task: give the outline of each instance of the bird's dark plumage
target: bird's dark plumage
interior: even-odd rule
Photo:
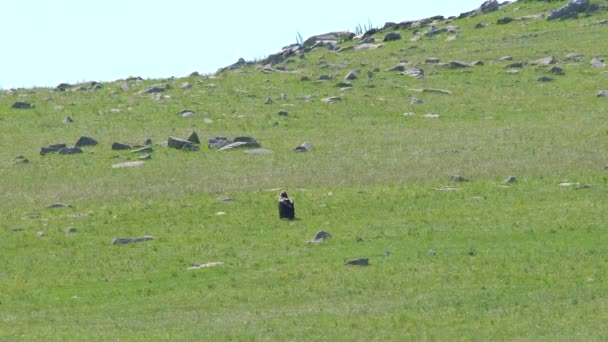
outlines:
[[[295,216],[295,208],[293,200],[289,198],[286,191],[282,191],[279,198],[278,203],[279,217],[282,219],[286,219],[293,220]]]

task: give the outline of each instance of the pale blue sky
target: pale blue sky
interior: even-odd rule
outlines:
[[[219,1],[187,0],[160,1],[154,0],[109,0],[97,1],[75,0],[14,0],[3,2],[0,8],[0,31],[2,35],[0,55],[0,88],[14,87],[55,86],[62,82],[73,83],[84,81],[111,81],[132,76],[147,78],[182,77],[194,71],[210,73],[235,62],[241,57],[247,60],[263,57],[278,51],[284,46],[295,42],[298,31],[304,39],[314,35],[333,31],[354,30],[358,24],[380,26],[389,21],[396,22],[438,15],[456,15],[479,7],[484,0],[422,0],[324,1],[312,0],[295,2],[274,0],[262,2],[250,1]]]

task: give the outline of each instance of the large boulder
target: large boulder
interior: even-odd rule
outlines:
[[[460,14],[459,18],[472,17],[476,16],[477,15],[483,14],[497,10],[498,10],[501,5],[497,0],[487,0],[478,8],[474,10]]]
[[[563,6],[558,9],[551,12],[547,17],[548,20],[552,20],[557,19],[563,20],[571,18],[576,18],[578,15],[578,13],[586,11],[590,6],[589,0],[571,0],[569,4]]]

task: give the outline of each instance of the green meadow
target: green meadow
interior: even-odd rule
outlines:
[[[388,29],[374,35],[379,49],[358,51],[317,48],[291,57],[264,73],[262,64],[247,65],[210,75],[104,82],[99,89],[87,90],[88,84],[73,85],[63,92],[53,88],[17,89],[0,93],[0,341],[295,340],[411,340],[434,341],[471,340],[592,341],[608,339],[608,237],[606,229],[608,166],[608,98],[596,96],[608,87],[608,66],[594,67],[591,59],[607,60],[608,1],[601,0],[596,11],[563,21],[531,18],[569,3],[565,1],[514,3],[484,15],[436,23],[437,27],[457,26],[456,34],[445,32],[413,39],[429,27],[400,29],[401,40],[381,42]],[[218,151],[207,147],[208,138],[253,136],[271,154],[251,154],[249,149]],[[112,142],[139,145],[151,138],[152,156],[138,167],[112,168],[117,163],[137,161],[140,153],[111,150]],[[80,136],[90,136],[100,142],[75,155],[39,154],[41,147],[62,143],[73,146]],[[275,201],[283,189],[295,200],[296,220],[279,220]],[[195,131],[202,140],[199,151],[183,151],[165,146],[168,137],[186,138]],[[406,69],[422,68],[423,80],[388,70],[407,61]],[[483,64],[461,68],[426,62],[428,58]],[[351,87],[336,86],[354,68],[362,71]],[[113,239],[153,236],[154,240],[114,246]],[[320,243],[306,243],[321,229],[333,236]],[[346,261],[368,258],[369,266],[345,266]],[[144,92],[155,84],[168,89],[155,95]],[[10,108],[17,100],[35,105],[29,109]],[[293,152],[304,141],[313,145],[309,152]],[[557,63],[546,65],[534,62],[552,55]],[[504,26],[496,23],[504,16],[518,19]],[[357,40],[340,42],[341,48],[358,44]],[[341,98],[332,104],[322,101],[334,95]],[[555,65],[563,69],[563,76],[550,71]],[[214,267],[187,268],[219,261]],[[184,118],[183,109],[196,114]],[[520,61],[523,67],[506,67]]]

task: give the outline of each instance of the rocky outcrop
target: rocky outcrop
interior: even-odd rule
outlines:
[[[551,12],[547,17],[548,20],[556,20],[554,19],[564,20],[578,17],[578,14],[587,10],[590,4],[588,0],[571,0],[569,4],[563,6],[558,9]]]

